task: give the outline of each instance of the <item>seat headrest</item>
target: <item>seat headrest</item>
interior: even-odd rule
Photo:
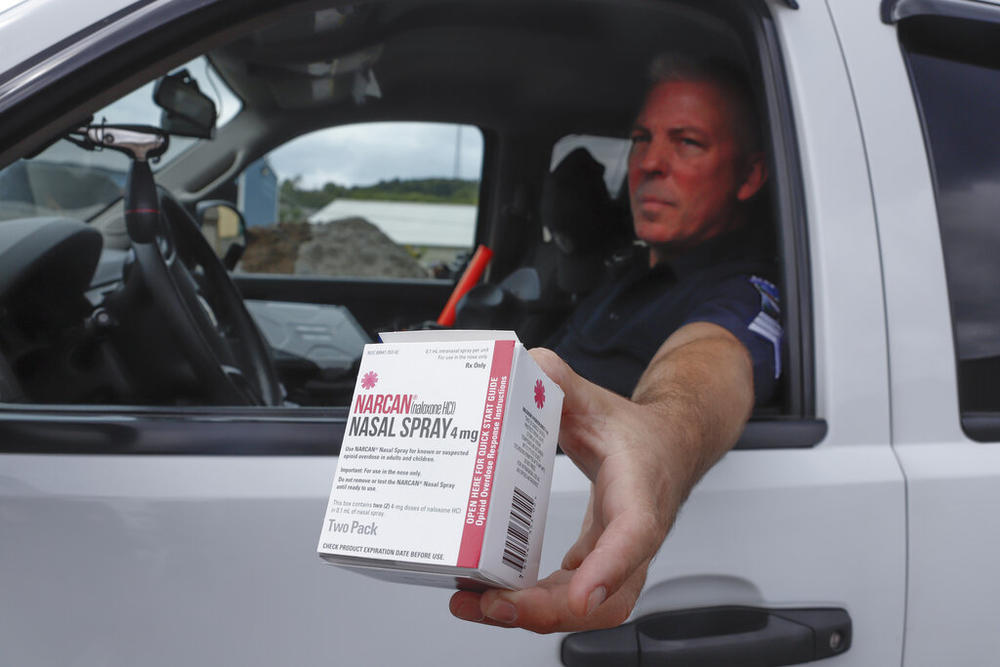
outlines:
[[[542,221],[552,235],[555,242],[563,253],[572,254],[584,253],[600,248],[606,248],[613,219],[612,205],[604,180],[604,166],[597,162],[585,148],[577,148],[564,158],[553,172],[547,174],[543,187],[541,202]]]

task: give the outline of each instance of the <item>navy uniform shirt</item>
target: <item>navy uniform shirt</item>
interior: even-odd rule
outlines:
[[[713,239],[678,257],[664,260],[650,269],[648,253],[639,253],[623,275],[604,284],[581,301],[551,347],[580,375],[621,395],[630,396],[650,360],[665,340],[681,326],[694,322],[711,322],[728,330],[749,349],[753,364],[756,403],[763,403],[771,396],[780,373],[782,336],[778,292],[774,284],[776,266],[766,240],[749,227]]]

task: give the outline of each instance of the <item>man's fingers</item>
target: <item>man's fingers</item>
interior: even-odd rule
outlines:
[[[536,362],[550,378],[558,384],[564,393],[559,443],[563,450],[592,481],[595,477],[610,443],[609,438],[608,424],[615,421],[628,420],[631,412],[636,406],[630,401],[579,376],[552,351],[544,348],[535,348],[529,351]]]
[[[585,379],[573,371],[571,367],[554,352],[546,348],[532,348],[529,352],[548,377],[558,384],[565,394],[563,404],[563,416],[607,416],[613,406],[605,404],[609,399],[615,403],[630,402],[626,399]]]
[[[594,516],[594,494],[592,490],[583,519],[580,533],[576,541],[564,556],[561,568],[567,570],[576,570],[595,545],[600,533],[600,528]]]
[[[567,597],[570,611],[579,616],[586,616],[606,600],[611,598],[638,570],[644,571],[661,544],[656,538],[660,533],[652,516],[647,517],[638,512],[618,516],[609,523],[598,539],[593,549],[578,567],[570,583]]]
[[[517,591],[490,589],[481,594],[467,591],[459,591],[452,596],[449,607],[452,613],[460,619],[506,627],[522,627],[536,632],[545,633],[578,625],[581,619],[573,619],[566,605],[567,585],[573,573],[560,569],[542,580],[534,587]]]
[[[540,633],[583,630],[616,626],[625,621],[634,607],[645,578],[645,569],[641,569],[626,581],[619,591],[588,616],[582,617],[570,612],[567,602],[567,586],[574,573],[560,570],[540,581],[537,586],[519,591],[489,590],[482,594],[470,592],[457,592],[452,596],[450,607],[453,614],[461,619],[499,627],[519,627]]]
[[[465,591],[459,591],[452,596],[449,603],[449,608],[452,614],[458,618],[468,621],[480,622],[484,620],[485,616],[481,610],[480,601],[481,595],[477,593]]]
[[[518,622],[519,616],[517,607],[515,603],[503,598],[500,591],[496,591],[488,598],[483,594],[466,591],[459,591],[452,596],[449,605],[450,610],[453,615],[463,620],[502,627],[522,626]],[[487,616],[488,612],[497,618]]]
[[[568,365],[553,351],[549,349],[540,347],[536,347],[529,350],[534,360],[548,377],[558,384],[565,391],[564,385],[569,383],[571,376],[576,375]]]
[[[592,551],[597,542],[600,532],[598,528],[591,527],[580,535],[577,540],[567,552],[564,556],[561,567],[566,570],[575,570],[582,564],[584,560]]]

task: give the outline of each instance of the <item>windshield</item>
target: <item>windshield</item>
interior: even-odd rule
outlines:
[[[89,220],[122,197],[129,159],[115,151],[87,151],[60,139],[33,158],[19,160],[0,171],[0,220],[56,215]],[[160,126],[161,109],[153,101],[154,80],[95,113],[93,122],[124,123]],[[218,113],[217,127],[223,126],[240,111],[242,104],[238,97],[226,86],[205,57],[200,57],[177,69],[186,68],[205,93],[215,101]],[[154,170],[162,168],[198,140],[182,137],[171,137],[169,150],[152,165]]]

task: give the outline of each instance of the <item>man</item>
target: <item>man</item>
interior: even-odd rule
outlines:
[[[747,203],[767,179],[752,101],[740,78],[719,66],[660,58],[656,63],[657,79],[633,128],[629,172],[629,189],[635,235],[649,246],[647,255],[636,258],[628,272],[594,292],[578,307],[552,348],[581,376],[625,396],[630,396],[650,359],[668,336],[685,324],[698,321],[714,322],[732,332],[750,351],[755,363],[755,383],[759,402],[769,398],[778,369],[776,312],[760,313],[763,297],[777,297],[769,279],[775,271],[768,234],[751,221]]]
[[[660,59],[653,66],[654,81],[633,127],[628,167],[628,183],[635,234],[650,247],[647,264],[595,292],[574,314],[570,329],[555,350],[533,349],[538,364],[566,391],[559,444],[592,482],[592,495],[580,536],[563,559],[562,568],[528,590],[516,591],[458,592],[452,598],[451,611],[460,618],[494,625],[522,627],[540,632],[569,631],[617,625],[627,619],[642,588],[648,567],[693,485],[737,440],[757,398],[770,394],[780,361],[780,327],[774,319],[777,296],[771,283],[751,271],[768,267],[754,248],[747,204],[768,179],[750,97],[724,67],[689,60]],[[625,393],[634,385],[631,400],[595,385],[587,377]]]

